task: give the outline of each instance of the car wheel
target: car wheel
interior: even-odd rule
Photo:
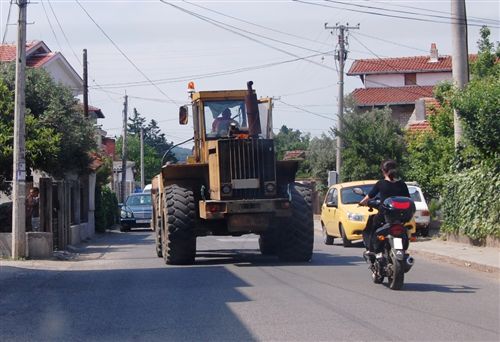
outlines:
[[[350,247],[352,246],[352,242],[349,240],[348,239],[343,228],[342,224],[340,224],[339,228],[342,240],[342,243],[344,247]]]
[[[322,223],[322,229],[323,241],[325,245],[333,245],[334,241],[334,237],[330,236],[327,232],[326,229]]]
[[[429,235],[429,226],[426,226],[420,230],[421,235],[424,237],[428,237]]]

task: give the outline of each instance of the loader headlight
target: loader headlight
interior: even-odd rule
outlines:
[[[356,221],[360,222],[364,221],[364,215],[357,213],[352,213],[348,212],[347,214],[347,218],[352,221]]]
[[[231,184],[224,184],[221,189],[222,193],[226,195],[230,194],[232,192],[232,188]]]
[[[275,182],[269,182],[265,184],[265,189],[266,193],[274,193],[276,189],[276,187],[274,183]]]

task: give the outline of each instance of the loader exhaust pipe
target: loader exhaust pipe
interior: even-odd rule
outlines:
[[[253,81],[249,81],[247,84],[247,94],[245,97],[245,103],[247,116],[248,118],[249,136],[253,138],[257,138],[260,133],[261,135],[261,130],[260,117],[259,113],[257,96],[252,88],[253,84]]]

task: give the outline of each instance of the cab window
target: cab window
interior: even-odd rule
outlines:
[[[237,128],[244,129],[248,128],[245,104],[243,100],[223,100],[219,101],[205,101],[204,104],[205,129],[207,138],[212,138],[227,137],[231,125],[235,125]]]

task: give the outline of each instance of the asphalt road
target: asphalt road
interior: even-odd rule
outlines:
[[[407,276],[404,291],[392,291],[385,285],[372,284],[366,263],[361,259],[361,247],[324,246],[317,235],[313,262],[305,264],[283,264],[272,258],[259,255],[256,235],[239,238],[209,237],[198,239],[197,263],[193,266],[168,266],[154,254],[153,235],[147,231],[134,231],[129,233],[114,232],[101,236],[81,251],[77,260],[24,263],[3,262],[0,272],[0,341],[17,341],[241,341],[252,340],[297,341],[382,340],[500,341],[500,283],[498,277],[460,267],[417,259],[416,264]]]

